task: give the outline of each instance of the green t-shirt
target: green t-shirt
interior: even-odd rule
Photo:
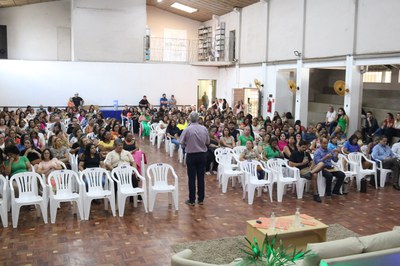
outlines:
[[[271,148],[271,146],[267,146],[264,150],[265,157],[268,159],[278,158],[279,156],[279,150],[276,150],[276,151]]]
[[[249,141],[247,140],[254,141],[253,137],[250,135],[250,136],[246,138],[245,136],[241,135],[238,137],[238,139],[240,142],[240,146],[246,146],[246,142]]]
[[[18,162],[13,162],[11,166],[11,170],[10,177],[14,175],[15,174],[28,171],[27,170],[26,163],[29,162],[28,158],[25,156],[20,156],[20,158]],[[9,165],[9,161],[7,161],[4,163],[6,167]]]

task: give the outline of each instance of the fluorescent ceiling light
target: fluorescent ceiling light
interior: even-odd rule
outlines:
[[[158,3],[160,3],[164,0],[157,0]]]
[[[179,2],[176,2],[170,6],[172,7],[188,13],[193,13],[198,11],[199,10],[194,8],[178,3]]]

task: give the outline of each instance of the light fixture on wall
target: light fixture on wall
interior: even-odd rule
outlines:
[[[186,5],[181,4],[177,2],[174,3],[170,6],[172,7],[182,11],[189,13],[193,13],[198,11],[198,9],[193,8]]]
[[[157,0],[157,3],[159,3],[163,2],[163,0]]]
[[[299,58],[301,57],[301,53],[300,52],[296,50],[295,52],[294,50],[294,55]]]

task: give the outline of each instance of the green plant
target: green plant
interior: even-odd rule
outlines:
[[[279,244],[277,244],[277,236],[276,234],[270,242],[268,235],[266,235],[263,242],[262,246],[260,247],[256,238],[255,237],[252,243],[249,239],[245,237],[246,242],[245,247],[240,249],[247,255],[238,265],[243,266],[248,265],[252,265],[259,266],[257,265],[280,266],[296,264],[293,262],[297,260],[303,259],[305,255],[309,253],[310,251],[303,252],[302,250],[298,250],[294,247],[293,253],[288,250],[292,248],[292,246],[284,247],[284,246],[281,240],[279,240]]]

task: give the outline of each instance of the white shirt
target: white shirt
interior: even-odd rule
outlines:
[[[336,117],[336,111],[334,110],[333,112],[329,112],[329,110],[326,114],[326,121],[330,123],[334,121]]]

